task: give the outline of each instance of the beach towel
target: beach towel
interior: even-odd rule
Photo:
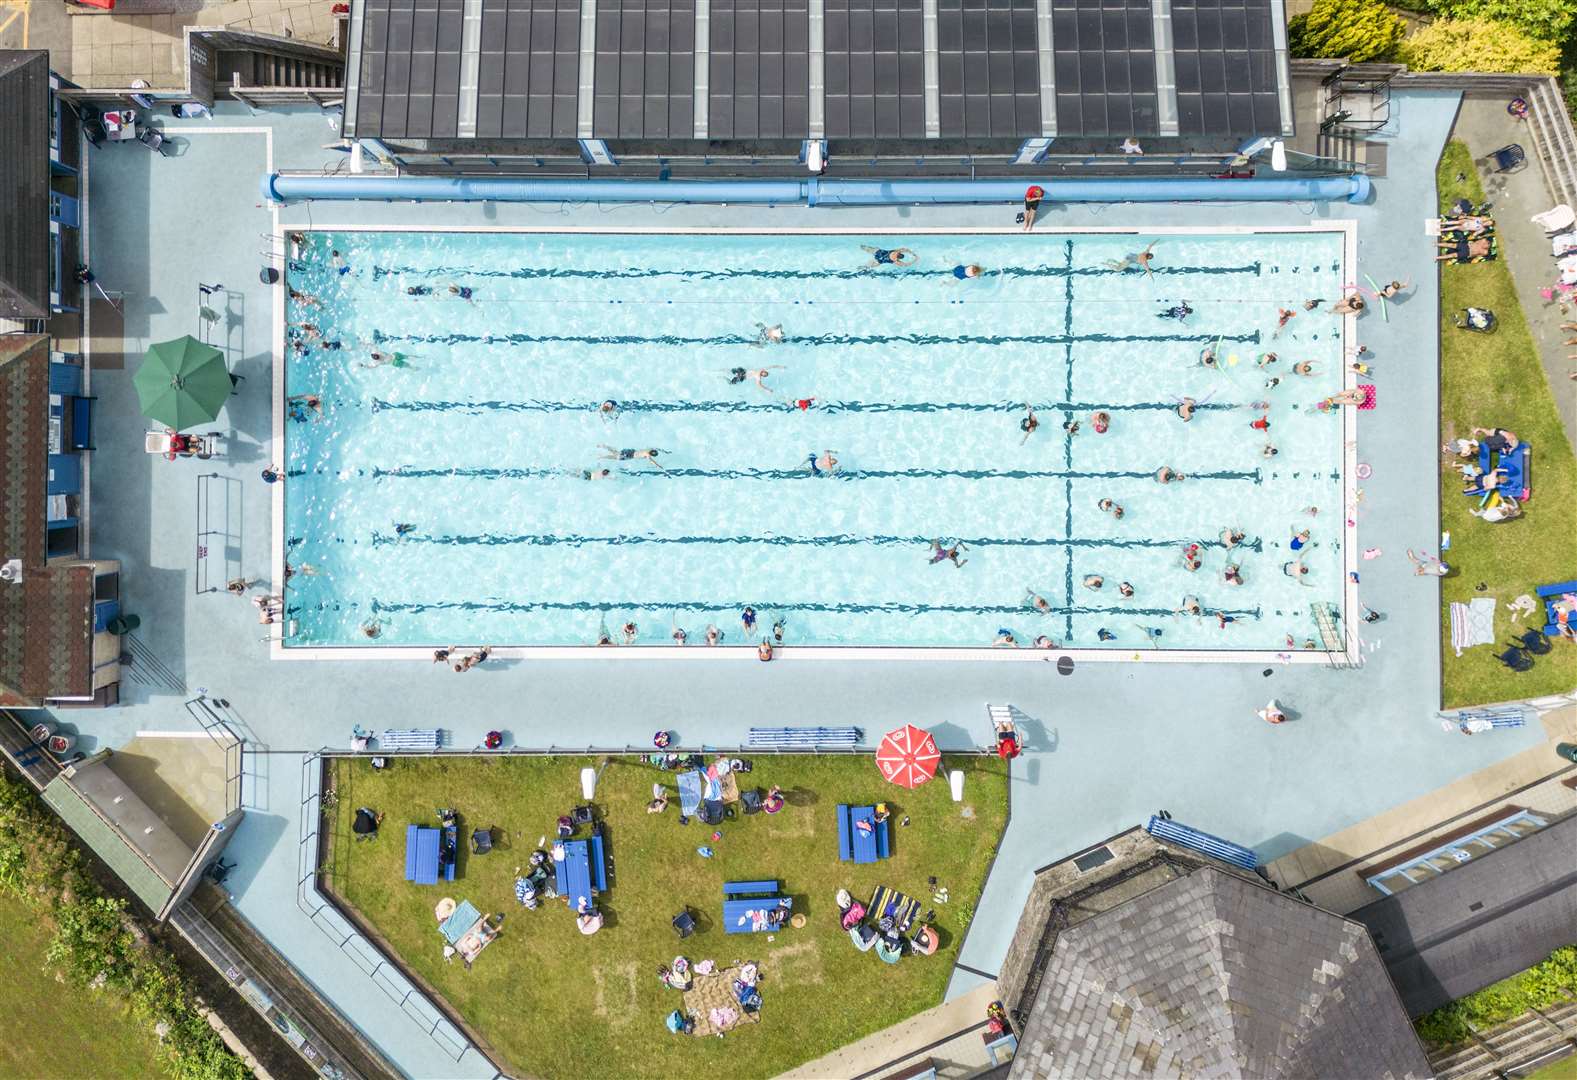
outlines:
[[[1490,598],[1477,598],[1467,603],[1451,602],[1450,610],[1452,644],[1456,655],[1460,656],[1464,648],[1495,643],[1494,625],[1495,601]]]
[[[461,900],[453,912],[440,926],[441,934],[452,944],[456,944],[481,917],[479,910],[468,900]]]
[[[1376,401],[1376,389],[1373,384],[1363,384],[1360,388],[1364,395],[1364,400],[1356,407],[1361,411],[1369,411],[1374,409]]]

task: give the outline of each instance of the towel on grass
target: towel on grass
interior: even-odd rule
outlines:
[[[1467,603],[1451,602],[1450,609],[1452,643],[1456,656],[1461,656],[1463,649],[1479,645],[1492,644],[1496,641],[1494,630],[1495,601],[1491,598],[1477,598]]]

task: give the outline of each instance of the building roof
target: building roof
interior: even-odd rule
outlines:
[[[1209,865],[1061,931],[1022,1029],[1012,1077],[1250,1076],[1263,1080],[1285,1077],[1360,1076],[1371,1078],[1429,1077],[1431,1069],[1365,927]]]
[[[50,128],[48,52],[41,50],[0,50],[0,191],[5,194],[0,200],[0,318],[41,319],[49,317],[49,180]]]
[[[480,16],[467,25],[465,0],[355,0],[352,10],[346,134],[404,142],[564,141],[579,138],[679,142],[827,139],[904,141],[1019,140],[1038,137],[1218,137],[1223,140],[1292,133],[1283,0],[1172,0],[1170,7],[1145,0],[936,0],[934,26],[927,25],[925,0],[824,0],[815,21],[808,0],[596,0],[583,19],[581,0],[480,0]]]
[[[1534,965],[1558,948],[1572,943],[1577,922],[1577,866],[1571,854],[1577,850],[1577,816],[1571,816],[1352,913],[1352,917],[1369,928],[1410,1015],[1418,1016]]]
[[[86,697],[92,694],[91,650],[93,629],[94,571],[89,564],[48,565],[49,340],[41,335],[0,335],[0,563],[20,558],[24,571],[21,584],[0,582],[0,705],[20,706],[37,705],[45,697]]]
[[[176,882],[193,852],[170,838],[168,829],[131,790],[117,780],[101,758],[81,774],[115,786],[119,801],[113,804],[116,811],[129,820],[118,830],[95,804],[95,800],[65,774],[56,777],[43,789],[42,798],[83,841],[133,892],[155,914],[162,912],[174,892]],[[172,876],[160,870],[148,853],[133,846],[128,836],[142,834],[156,846],[162,844],[179,848],[166,853],[172,858],[184,857]]]

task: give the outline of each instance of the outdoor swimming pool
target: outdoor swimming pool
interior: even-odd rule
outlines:
[[[1322,643],[1311,606],[1343,603],[1344,412],[1313,407],[1347,385],[1342,319],[1326,310],[1349,278],[1344,230],[1209,235],[1183,232],[819,234],[317,231],[302,233],[287,275],[283,438],[287,646],[590,645],[635,623],[635,645],[672,645],[676,626],[698,647],[713,624],[727,645],[754,644],[781,620],[785,645],[990,648],[1006,630],[1020,646],[1265,652]],[[917,265],[872,267],[863,246],[913,250]],[[1152,273],[1108,266],[1155,241]],[[769,370],[762,387],[733,369]],[[1176,410],[1184,397],[1199,403],[1186,423]],[[961,280],[953,268],[972,263],[985,273]],[[933,561],[937,539],[960,560]],[[763,341],[761,326],[782,328],[782,342]],[[657,449],[655,463],[618,451]],[[1163,485],[1162,466],[1187,476]],[[1163,317],[1186,300],[1186,319]],[[1297,312],[1277,333],[1279,310]],[[1228,549],[1223,530],[1245,534]]]

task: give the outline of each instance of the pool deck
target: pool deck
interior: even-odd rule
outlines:
[[[842,209],[482,204],[312,204],[272,209],[257,193],[265,169],[340,167],[344,156],[319,148],[338,134],[315,109],[256,115],[226,104],[211,121],[165,121],[179,152],[163,159],[134,144],[89,154],[91,264],[107,290],[123,294],[128,357],[149,343],[196,331],[196,282],[227,286],[225,317],[214,332],[246,382],[213,429],[228,432],[225,457],[171,463],[141,452],[143,426],[127,368],[92,372],[100,422],[93,464],[92,554],[123,560],[123,607],[142,616],[138,651],[169,670],[129,668],[119,710],[69,713],[86,749],[123,745],[138,732],[192,728],[183,700],[202,691],[223,700],[248,743],[246,815],[225,855],[239,864],[226,881],[242,914],[413,1077],[492,1076],[493,1068],[473,1051],[456,1063],[320,934],[296,905],[303,753],[347,743],[351,727],[443,726],[453,747],[475,746],[495,727],[523,746],[644,745],[657,727],[674,728],[685,746],[739,744],[748,725],[858,724],[870,738],[905,721],[929,727],[945,750],[986,741],[985,702],[1011,703],[1025,714],[1026,754],[1013,765],[1012,818],[949,990],[957,997],[998,969],[1036,869],[1168,808],[1178,820],[1254,847],[1265,862],[1537,744],[1540,725],[1471,740],[1443,734],[1438,723],[1441,622],[1437,581],[1414,576],[1404,549],[1435,551],[1437,522],[1437,277],[1422,222],[1434,207],[1433,169],[1457,109],[1457,94],[1400,93],[1395,101],[1389,177],[1376,181],[1373,203],[1059,206],[1044,214],[1044,227],[1287,226],[1323,219],[1357,221],[1360,273],[1420,283],[1385,321],[1374,311],[1357,323],[1378,375],[1379,407],[1359,419],[1357,459],[1372,466],[1357,517],[1358,545],[1384,553],[1361,564],[1360,600],[1385,616],[1364,630],[1363,667],[1345,670],[1305,664],[1081,664],[1064,677],[1055,665],[796,659],[789,649],[772,665],[700,664],[626,656],[609,665],[570,660],[496,660],[461,676],[427,662],[275,661],[251,605],[222,591],[224,577],[270,575],[270,491],[257,474],[270,457],[273,296],[257,275],[275,226],[502,226],[1001,227],[1013,207]],[[214,500],[228,499],[229,537],[214,538],[216,593],[198,593],[194,565],[199,473]],[[1291,721],[1272,728],[1253,715],[1273,695]]]

